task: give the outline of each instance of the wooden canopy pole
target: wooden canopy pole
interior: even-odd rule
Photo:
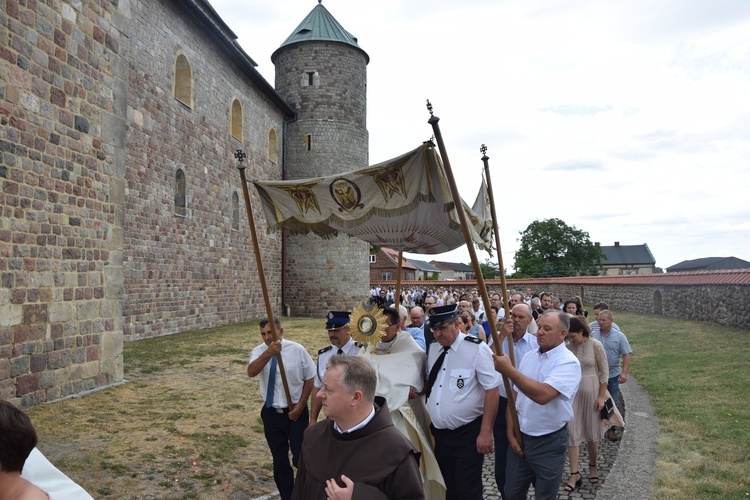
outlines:
[[[271,334],[273,341],[280,340],[276,328],[264,273],[254,219],[252,210],[250,197],[246,178],[244,161],[247,156],[245,152],[241,150],[237,150],[234,155],[238,162],[238,169],[240,173],[244,198],[252,237],[253,245],[258,272],[266,309],[267,316],[271,330]],[[279,353],[277,359],[285,395],[290,410],[296,402],[292,401],[282,358]]]
[[[510,309],[508,299],[507,284],[503,262],[498,226],[498,218],[497,218],[491,179],[488,162],[489,158],[486,154],[487,148],[483,143],[479,151],[483,153],[482,159],[484,166],[485,177],[487,182],[488,195],[490,203],[490,207],[496,246],[498,262],[500,273],[503,304],[505,312],[505,320],[510,321]],[[513,342],[509,340],[508,345],[508,355],[514,367],[516,366],[514,348]]]
[[[433,115],[432,106],[428,99],[427,106],[431,116],[428,122],[432,127],[443,161],[447,178],[456,210],[459,218],[464,239],[472,261],[472,265],[477,279],[478,287],[487,311],[491,305],[472,239],[461,200],[438,123],[440,119]],[[519,444],[522,443],[515,404],[509,379],[502,377],[508,400],[508,405],[514,424],[514,428]],[[496,323],[488,321],[495,351],[498,355],[502,355],[502,347],[498,336]]]
[[[403,256],[403,252],[399,250],[398,256],[397,273],[396,288],[394,300],[394,306],[396,310],[399,310],[401,289],[401,279]]]

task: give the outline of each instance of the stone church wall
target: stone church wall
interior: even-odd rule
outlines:
[[[282,167],[268,158],[268,131],[276,130],[278,159],[282,157],[284,111],[250,80],[244,69],[227,56],[214,31],[199,23],[187,2],[167,0],[66,0],[51,2],[4,0],[0,20],[0,339],[0,397],[25,407],[123,381],[123,341],[245,321],[266,315],[233,151],[241,148],[248,153],[248,178],[280,179]],[[257,208],[255,216],[269,289],[276,315],[281,312],[281,235],[266,234],[264,215]],[[172,97],[174,63],[178,52],[188,57],[193,74],[193,107],[186,106]],[[174,215],[175,175],[178,168],[186,173],[187,208],[185,217]],[[230,136],[230,105],[238,97],[243,109],[243,142]],[[239,194],[239,230],[232,230],[232,194]],[[251,186],[254,208],[261,205]]]
[[[48,2],[5,0],[0,19],[0,221],[0,397],[26,407],[123,380],[121,303],[123,296],[122,263],[123,171],[121,163],[122,131],[122,35],[111,26],[119,13],[111,1]]]
[[[289,124],[287,135],[288,146],[287,178],[296,179],[330,175],[368,167],[368,133],[366,127],[366,57],[360,50],[342,43],[322,42],[307,42],[284,47],[274,54],[273,59],[276,69],[276,89],[298,112],[297,119]],[[341,310],[351,308],[367,299],[369,292],[369,245],[359,240],[345,236],[324,240],[314,235],[294,235],[287,238],[286,280],[289,292],[285,298],[292,315],[323,315],[328,310]],[[305,76],[309,72],[316,73],[314,85],[306,85]]]
[[[219,48],[204,26],[196,24],[176,1],[132,2],[127,30],[129,71],[126,190],[126,217],[124,223],[124,270],[123,331],[128,340],[246,321],[266,315],[234,152],[242,148],[248,155],[247,179],[281,179],[281,165],[268,159],[268,130],[275,129],[279,140],[278,158],[280,158],[284,117]],[[281,313],[281,234],[265,234],[266,223],[254,187],[250,189],[267,282],[275,315]],[[192,109],[173,97],[174,61],[179,52],[187,57],[193,73],[193,104]],[[179,167],[186,175],[186,216],[174,215],[174,178]],[[243,107],[243,142],[230,135],[230,106],[236,96]],[[234,192],[239,196],[241,217],[238,231],[231,229],[231,199]]]

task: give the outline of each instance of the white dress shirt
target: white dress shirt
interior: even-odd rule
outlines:
[[[300,401],[305,381],[315,377],[315,364],[306,349],[300,344],[282,338],[282,344],[281,357],[283,362],[290,394],[294,404]],[[290,407],[286,399],[279,367],[277,363],[274,385],[274,396],[272,406],[276,408],[286,408]],[[259,375],[259,389],[261,396],[265,402],[272,360],[268,361]],[[249,358],[248,365],[261,356],[269,347],[263,343],[253,349]]]
[[[579,361],[566,346],[563,341],[560,345],[542,354],[538,349],[526,354],[519,364],[519,371],[529,378],[549,385],[559,392],[557,396],[545,405],[537,404],[519,390],[516,402],[516,407],[520,429],[522,433],[532,436],[540,436],[554,432],[560,429],[569,421],[573,419],[573,411],[572,404],[579,386],[581,378],[581,370]]]
[[[539,347],[538,342],[536,337],[527,332],[526,332],[518,342],[514,342],[514,357],[516,366],[520,366],[521,361],[526,354],[533,351],[538,350]],[[507,355],[509,351],[508,344],[508,337],[502,341],[502,352]],[[507,394],[505,390],[504,383],[501,383],[499,387],[499,392],[502,397],[507,398]]]

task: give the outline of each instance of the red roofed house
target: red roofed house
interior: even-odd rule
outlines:
[[[382,247],[375,253],[370,253],[370,281],[387,280],[396,280],[398,267],[398,251]],[[401,280],[415,280],[418,268],[403,258],[402,261]]]

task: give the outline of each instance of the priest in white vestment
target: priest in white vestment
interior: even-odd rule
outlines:
[[[378,376],[376,395],[385,398],[394,424],[421,452],[420,467],[424,482],[425,498],[440,500],[445,499],[445,484],[434,454],[433,444],[429,431],[429,418],[425,409],[423,391],[426,354],[407,331],[402,330],[406,317],[405,307],[403,316],[394,308],[384,308],[383,312],[389,325],[381,341],[373,345],[366,345],[358,355],[367,359],[376,369]]]

